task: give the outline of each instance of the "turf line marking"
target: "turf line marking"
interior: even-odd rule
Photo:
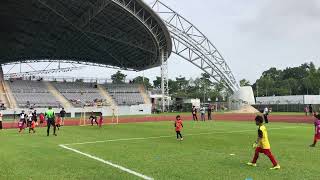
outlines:
[[[136,176],[146,180],[153,180],[153,178],[147,176],[142,174],[129,169],[119,165],[113,163],[109,161],[104,160],[98,157],[88,154],[72,148],[68,147],[65,145],[58,145],[63,148],[74,152],[90,158],[98,161],[111,166],[115,168],[117,168],[128,173]]]
[[[78,143],[62,144],[67,146],[72,145],[79,145],[90,144],[103,143],[110,142],[125,141],[140,140],[157,139],[165,138],[169,138],[176,137],[172,135],[170,136],[161,136],[147,137],[129,138],[115,139],[99,141],[85,142]],[[249,130],[229,131],[209,132],[205,133],[189,134],[183,135],[186,136],[197,136],[202,135],[219,134],[229,134],[236,133],[249,132],[253,132],[257,130],[253,130],[251,129]],[[268,129],[270,130],[274,130],[289,129],[302,128],[299,126],[293,126],[295,127],[291,127],[273,128]]]

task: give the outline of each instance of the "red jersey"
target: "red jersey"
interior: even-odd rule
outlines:
[[[45,117],[43,113],[42,112],[39,116],[40,121],[44,121],[45,119]]]
[[[56,123],[56,125],[60,125],[61,123],[61,117],[58,117]]]
[[[320,120],[318,119],[317,120],[316,119],[314,123],[316,130],[315,135],[320,137]]]
[[[24,126],[23,121],[19,121],[18,123],[18,127],[21,128],[23,128],[23,124]]]
[[[177,131],[181,131],[183,126],[182,121],[183,120],[176,120],[175,123],[175,130]]]
[[[32,129],[34,129],[36,124],[35,121],[32,121],[31,126]]]

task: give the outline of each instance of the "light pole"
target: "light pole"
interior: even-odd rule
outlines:
[[[216,99],[216,108],[215,109],[217,113],[218,107],[218,102],[219,100],[217,96]]]

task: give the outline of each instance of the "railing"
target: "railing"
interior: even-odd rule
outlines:
[[[25,80],[38,81],[42,81],[61,82],[75,82],[92,83],[103,84],[112,83],[112,79],[101,78],[89,77],[79,77],[61,76],[28,76],[28,77],[10,78],[5,78],[5,80]],[[133,81],[133,79],[126,79],[125,78],[124,83],[129,84],[134,84]]]

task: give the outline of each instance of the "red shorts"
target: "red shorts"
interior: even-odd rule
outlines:
[[[315,134],[314,139],[316,140],[320,140],[320,134]]]

